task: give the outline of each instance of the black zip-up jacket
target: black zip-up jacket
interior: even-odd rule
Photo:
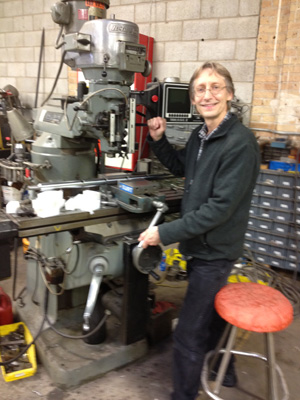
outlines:
[[[230,119],[224,122],[216,132],[205,141],[202,153],[197,162],[197,157],[200,144],[199,133],[200,127],[196,128],[192,133],[184,149],[175,150],[168,141],[165,135],[159,140],[154,142],[149,135],[148,142],[158,158],[175,176],[185,176],[185,188],[181,206],[181,218],[158,226],[160,238],[163,245],[180,242],[179,250],[184,255],[207,260],[222,259],[235,260],[242,255],[244,238],[247,227],[252,194],[260,168],[260,156],[259,147],[253,133],[240,122],[236,116],[232,115]]]

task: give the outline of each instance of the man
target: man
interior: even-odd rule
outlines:
[[[247,226],[250,204],[260,165],[259,148],[252,132],[242,124],[236,116],[229,111],[234,94],[232,78],[226,68],[217,63],[208,62],[194,72],[190,82],[190,96],[192,103],[203,117],[205,122],[204,126],[196,128],[192,133],[185,148],[177,151],[170,145],[165,136],[166,121],[159,117],[148,120],[150,137],[148,142],[158,158],[175,176],[185,176],[185,185],[181,208],[181,218],[148,229],[140,235],[139,240],[143,242],[143,246],[162,244],[167,245],[178,242],[181,253],[187,257],[188,287],[174,334],[174,352],[173,375],[174,389],[172,400],[193,400],[197,397],[204,358],[207,351],[216,345],[216,341],[221,333],[210,330],[217,320],[214,304],[215,295],[226,282],[235,261],[242,255],[244,236]],[[235,384],[234,380],[229,385]]]

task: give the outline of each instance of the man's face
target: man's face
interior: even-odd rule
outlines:
[[[223,119],[227,112],[227,101],[232,100],[233,94],[228,92],[224,78],[210,69],[205,69],[194,82],[194,97],[191,104],[195,105],[197,110],[208,123],[210,121],[219,124]]]

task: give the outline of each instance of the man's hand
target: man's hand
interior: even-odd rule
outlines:
[[[142,246],[143,248],[147,248],[149,245],[152,246],[158,245],[160,242],[160,238],[158,228],[159,227],[155,226],[145,230],[145,231],[141,233],[138,239],[141,243],[142,241]]]
[[[161,139],[166,129],[166,120],[160,117],[156,117],[147,121],[148,126],[150,135],[154,141],[157,141]]]

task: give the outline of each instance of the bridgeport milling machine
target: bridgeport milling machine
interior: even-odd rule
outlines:
[[[88,2],[63,0],[52,6],[52,19],[61,26],[56,45],[62,52],[62,61],[74,70],[81,69],[90,88],[79,82],[77,98],[54,99],[49,97],[38,111],[34,122],[35,138],[28,153],[22,143],[17,146],[16,157],[1,163],[1,176],[5,179],[24,183],[32,202],[39,192],[48,194],[61,190],[65,199],[88,189],[100,195],[101,207],[92,211],[65,211],[44,217],[17,214],[6,216],[0,224],[4,234],[16,235],[15,244],[19,238],[28,238],[30,243],[25,257],[28,261],[26,290],[17,303],[17,312],[34,336],[38,335],[36,345],[39,357],[55,384],[62,388],[76,386],[147,354],[147,329],[150,313],[148,278],[160,261],[162,250],[158,245],[144,250],[137,243],[138,234],[150,225],[158,222],[163,213],[177,212],[182,192],[166,189],[161,183],[167,175],[104,174],[103,154],[124,156],[135,151],[136,105],[143,104],[151,111],[151,94],[134,92],[131,88],[135,73],[150,74],[151,66],[147,60],[145,46],[139,44],[139,32],[137,24],[113,18],[105,19],[110,0]],[[25,171],[31,170],[31,179],[25,178]],[[15,256],[15,275],[17,270],[17,261]],[[99,139],[101,143],[101,156],[98,144]],[[102,168],[99,172],[99,157]]]

